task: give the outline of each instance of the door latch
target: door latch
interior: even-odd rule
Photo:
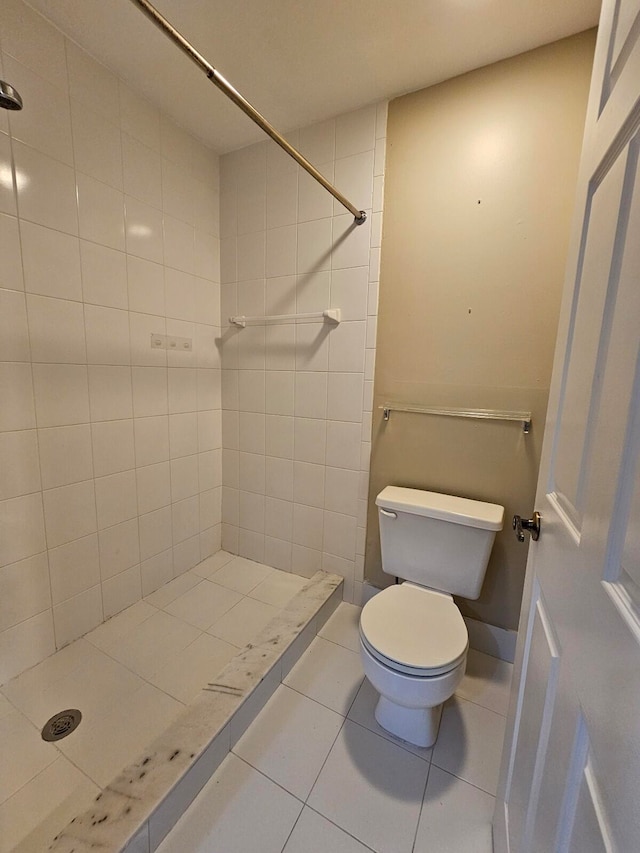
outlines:
[[[517,541],[525,542],[525,531],[531,535],[532,540],[536,541],[539,540],[541,516],[538,511],[534,511],[532,519],[523,519],[518,515],[513,515],[513,528],[516,533]]]

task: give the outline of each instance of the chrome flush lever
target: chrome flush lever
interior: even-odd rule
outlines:
[[[518,515],[513,515],[513,528],[516,533],[517,541],[525,542],[525,530],[531,535],[532,540],[538,541],[540,533],[540,525],[541,517],[539,511],[534,511],[532,519],[523,519]]]

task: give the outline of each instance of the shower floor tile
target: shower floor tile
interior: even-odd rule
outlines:
[[[447,705],[435,749],[417,749],[381,730],[372,714],[378,697],[365,680],[359,657],[354,650],[359,609],[342,603],[289,675],[238,742],[230,758],[220,767],[159,847],[158,853],[222,849],[239,853],[252,853],[256,850],[283,853],[364,853],[369,850],[378,853],[491,853],[491,822],[494,806],[493,788],[494,767],[499,760],[506,711],[505,688],[512,666],[473,652],[468,679],[460,685],[465,697],[457,696]],[[275,791],[268,783],[277,785],[287,814],[273,815]],[[487,760],[487,751],[493,754],[486,773],[478,772],[478,766]],[[283,841],[282,832],[295,814],[291,833]],[[260,831],[268,827],[264,842]]]
[[[90,798],[170,724],[246,643],[250,642],[308,581],[221,551],[167,584],[29,670],[0,687],[0,736],[4,744],[0,769],[0,851],[44,849],[42,839],[49,838],[89,802]],[[53,714],[68,708],[78,708],[84,716],[76,732],[54,744],[44,743],[39,729]],[[283,843],[297,815],[297,810],[288,824]]]

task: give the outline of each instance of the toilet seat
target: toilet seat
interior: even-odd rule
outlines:
[[[379,662],[395,671],[424,678],[444,674],[456,668],[466,657],[468,646],[468,636],[465,623],[451,596],[406,582],[399,585],[391,586],[374,596],[363,608],[360,621],[360,635],[363,645]]]

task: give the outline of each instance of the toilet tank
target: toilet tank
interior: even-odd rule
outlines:
[[[502,529],[504,508],[498,505],[449,495],[388,485],[377,497],[383,570],[387,573],[433,589],[472,599],[479,597],[496,532]]]

